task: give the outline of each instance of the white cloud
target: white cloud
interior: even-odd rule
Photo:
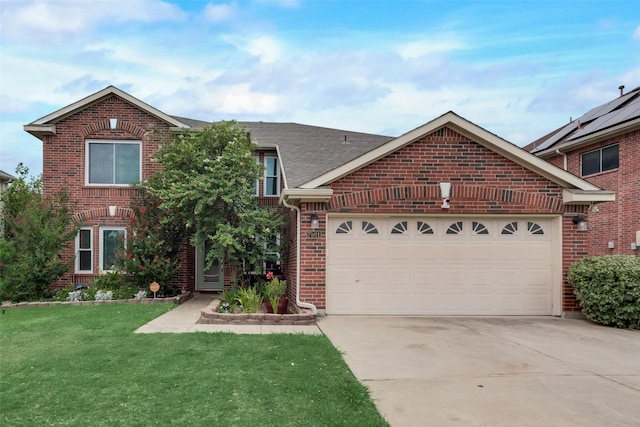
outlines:
[[[242,39],[236,39],[232,37],[227,37],[227,41],[242,51],[246,52],[252,56],[258,58],[261,64],[272,64],[278,62],[284,55],[285,48],[280,41],[273,37],[269,36],[260,36],[252,39],[240,38]]]
[[[61,42],[88,31],[103,22],[142,22],[146,23],[181,20],[186,16],[178,6],[161,0],[96,1],[83,1],[79,0],[57,1],[53,2],[44,0],[38,1],[29,0],[21,2],[3,2],[2,15],[3,37],[19,41]]]
[[[458,41],[452,39],[450,40],[421,40],[404,44],[398,47],[398,51],[401,57],[406,60],[409,59],[416,59],[425,56],[436,54],[448,53],[456,50],[460,50],[465,48],[464,44]]]
[[[234,17],[236,13],[237,9],[237,5],[235,3],[223,4],[218,4],[208,3],[204,10],[204,14],[206,19],[211,22],[220,22],[227,21]]]
[[[259,92],[251,91],[249,83],[240,85],[227,87],[227,94],[223,97],[220,109],[226,113],[235,114],[267,114],[272,113],[277,110],[279,102],[278,96]]]
[[[298,8],[300,5],[300,0],[259,0],[263,3],[266,3],[273,4],[280,7],[289,8]]]

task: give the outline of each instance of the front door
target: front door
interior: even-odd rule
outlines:
[[[205,243],[205,245],[197,248],[196,277],[196,290],[201,291],[223,291],[224,285],[223,269],[221,263],[217,260],[213,262],[209,269],[205,269],[206,259],[206,255],[210,247],[210,243]]]

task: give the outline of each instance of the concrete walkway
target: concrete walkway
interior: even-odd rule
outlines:
[[[134,333],[178,333],[201,332],[229,332],[239,334],[260,334],[283,333],[322,334],[317,325],[219,325],[196,324],[200,317],[201,310],[208,306],[214,298],[211,294],[195,293],[192,298],[166,313],[137,329]]]

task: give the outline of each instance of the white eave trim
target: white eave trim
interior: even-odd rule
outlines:
[[[323,175],[301,185],[300,188],[311,189],[326,185],[355,171],[409,144],[426,135],[446,126],[451,128],[457,132],[473,141],[478,143],[499,154],[563,187],[573,187],[581,190],[594,191],[601,189],[578,177],[551,164],[497,136],[452,112],[449,112],[411,131]]]
[[[92,104],[109,95],[113,94],[123,99],[139,108],[177,128],[189,128],[189,126],[151,106],[123,91],[113,86],[109,86],[106,88],[45,116],[40,118],[26,126],[35,125],[45,125],[65,117]]]
[[[592,191],[584,191],[572,189],[563,189],[563,204],[588,204],[602,202],[610,202],[615,201],[615,192],[606,190]]]
[[[56,125],[54,124],[40,125],[30,124],[28,125],[24,125],[23,128],[26,132],[33,134],[42,135],[56,135]]]
[[[291,202],[326,202],[333,194],[333,189],[324,187],[326,188],[306,189],[297,188],[293,189],[285,189],[281,191],[280,202],[284,200],[290,203],[295,204]]]

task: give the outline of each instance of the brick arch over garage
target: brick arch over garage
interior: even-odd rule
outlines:
[[[537,210],[556,212],[564,212],[564,207],[561,198],[533,192],[483,186],[467,185],[460,183],[453,183],[452,195],[451,200],[455,207],[456,200],[463,201],[475,201],[498,202],[513,205],[527,206]],[[332,196],[329,202],[330,210],[338,210],[383,202],[412,200],[419,201],[435,201],[441,199],[438,185],[425,185],[423,186],[409,186],[391,187],[365,190],[357,192]]]
[[[81,223],[86,222],[93,219],[98,218],[110,217],[108,206],[103,208],[96,208],[87,210],[74,214],[72,218],[73,222],[77,224]],[[133,210],[129,208],[117,207],[116,212],[113,218],[133,218],[134,214]]]
[[[110,127],[110,123],[108,119],[96,121],[82,128],[81,132],[83,137],[87,137],[93,134],[99,133],[101,131],[107,131],[112,130]],[[147,131],[144,129],[130,122],[119,120],[117,120],[116,126],[115,130],[121,130],[127,132],[132,135],[138,138],[142,139],[146,135]]]

